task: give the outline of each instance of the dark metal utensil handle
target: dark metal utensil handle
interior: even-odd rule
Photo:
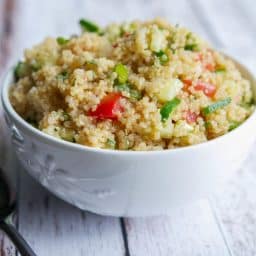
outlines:
[[[11,225],[3,221],[0,221],[0,227],[9,237],[15,245],[22,256],[36,256],[36,255],[28,244],[16,229]]]

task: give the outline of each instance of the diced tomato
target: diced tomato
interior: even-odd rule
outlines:
[[[195,85],[194,89],[199,91],[199,90],[203,91],[205,95],[209,97],[213,97],[216,91],[216,86],[212,84],[203,82],[199,82]]]
[[[203,65],[203,67],[207,70],[211,71],[211,72],[215,71],[215,65],[211,63],[208,63],[204,64],[205,60],[205,55],[204,57],[203,53],[198,53],[195,59],[196,61],[200,61]],[[207,52],[211,55],[213,55],[213,51],[211,49],[207,49]]]
[[[213,64],[209,63],[207,63],[206,65],[205,63],[205,67],[204,65],[205,69],[206,69],[212,72],[215,71],[215,66]]]
[[[98,105],[95,111],[89,111],[88,115],[100,119],[117,119],[118,116],[117,115],[118,112],[122,112],[124,110],[122,106],[120,104],[120,99],[124,97],[119,93],[110,93],[104,97]]]
[[[184,85],[183,88],[184,91],[188,91],[188,89],[192,84],[192,80],[188,79],[186,79],[182,80],[182,81]]]
[[[199,115],[198,116],[195,112],[191,112],[189,109],[186,114],[186,121],[190,124],[194,123],[194,121],[195,123],[197,119]]]

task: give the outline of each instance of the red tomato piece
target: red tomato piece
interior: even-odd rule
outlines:
[[[213,97],[216,91],[216,86],[212,84],[203,82],[199,82],[195,85],[194,89],[199,91],[199,90],[203,91],[205,95],[209,97]]]
[[[212,72],[215,71],[215,66],[213,64],[209,63],[208,63],[204,66],[205,68],[206,69]]]
[[[188,89],[192,84],[192,80],[188,79],[183,79],[185,80],[182,80],[184,85],[183,88],[184,91],[187,91]]]
[[[186,114],[186,121],[190,124],[194,123],[194,121],[195,123],[197,119],[199,115],[198,116],[195,112],[191,112],[189,109]]]
[[[123,107],[120,104],[120,99],[124,97],[119,93],[110,93],[104,97],[98,105],[95,111],[89,111],[88,115],[100,119],[117,119],[117,113],[123,111]]]

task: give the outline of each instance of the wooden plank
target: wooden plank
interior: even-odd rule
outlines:
[[[10,145],[10,141],[6,132],[6,126],[4,122],[3,118],[0,117],[0,132],[1,138],[5,138],[5,140],[0,139],[0,166],[9,177],[14,175],[13,171],[15,171],[16,166],[17,168],[16,161],[13,160],[13,153],[11,149],[6,145]],[[0,230],[0,256],[12,256],[16,255],[16,251],[15,248],[12,243],[6,235]],[[0,113],[1,111],[1,106],[0,108]]]
[[[0,7],[1,15],[1,21],[0,30],[1,30],[0,34],[1,38],[0,45],[0,74],[1,76],[1,71],[3,71],[5,67],[8,62],[8,58],[10,55],[12,47],[13,31],[13,18],[15,14],[16,8],[16,4],[15,0],[2,0],[1,3],[1,9]]]
[[[0,0],[0,39],[1,37],[0,44],[0,79],[5,66],[6,66],[8,57],[10,52],[10,48],[12,35],[12,29],[11,20],[13,15],[14,9],[14,1]],[[1,138],[6,138],[6,130],[5,125],[3,121],[1,106],[0,107],[0,132],[1,136],[0,145],[0,166],[4,167],[7,172],[9,169],[14,167],[14,165],[11,165],[11,162],[6,149],[7,141]],[[15,248],[6,235],[0,230],[0,256],[13,256],[17,254]]]
[[[208,201],[203,201],[175,211],[170,217],[161,217],[142,219],[144,218],[127,219],[125,220],[128,236],[128,243],[131,255],[137,256],[138,255],[172,255],[181,256],[188,255],[192,256],[197,255],[203,256],[230,255],[229,250],[226,245],[222,235],[219,230],[218,226],[216,225],[215,218],[209,205]]]
[[[252,150],[252,153],[246,162],[245,166],[236,173],[225,187],[223,187],[215,197],[214,204],[219,213],[219,216],[227,233],[230,245],[233,249],[234,255],[240,256],[249,255],[256,255],[256,218],[255,214],[256,210],[256,199],[254,195],[256,194],[256,174],[255,172],[256,156],[255,150]],[[254,148],[256,150],[256,144]]]
[[[119,218],[115,218],[98,216],[90,213],[80,211],[80,210],[71,206],[49,194],[46,190],[41,187],[24,173],[21,178],[21,186],[19,212],[19,227],[20,231],[34,249],[38,255],[56,256],[59,255],[70,255],[74,256],[79,255],[107,255],[116,256],[124,255],[125,252]]]

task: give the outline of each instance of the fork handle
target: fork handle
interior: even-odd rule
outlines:
[[[9,237],[15,245],[18,250],[22,256],[36,256],[36,255],[28,244],[21,235],[12,225],[8,224],[4,221],[0,221],[0,227]]]

